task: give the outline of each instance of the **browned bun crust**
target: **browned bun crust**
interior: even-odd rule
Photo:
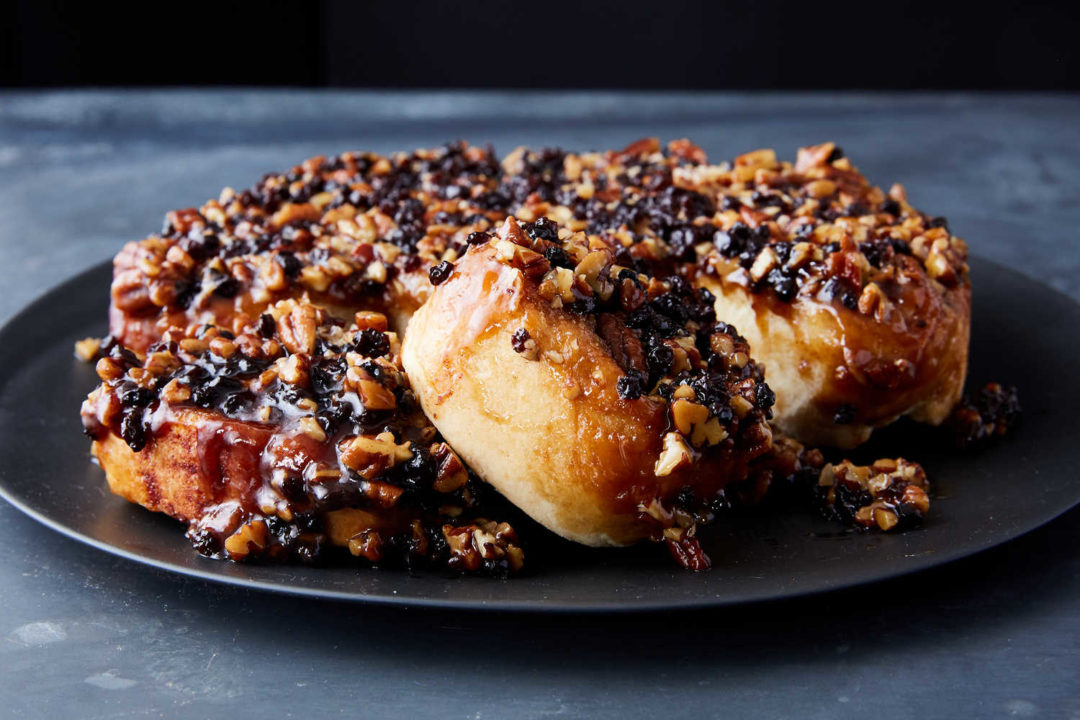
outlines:
[[[932,425],[942,424],[960,398],[966,374],[970,321],[970,287],[965,284],[943,290],[928,287],[931,281],[917,269],[904,277],[903,283],[880,284],[893,309],[882,319],[807,295],[784,304],[767,295],[752,293],[739,277],[699,276],[699,284],[715,294],[717,315],[736,325],[747,339],[757,360],[766,367],[766,379],[777,395],[774,423],[784,432],[806,443],[851,448],[867,440],[875,428],[884,427],[903,415]]]
[[[807,443],[852,447],[866,440],[874,430],[902,416],[940,425],[960,398],[967,367],[971,296],[966,243],[951,234],[945,218],[931,218],[909,205],[904,188],[895,184],[887,193],[869,183],[833,143],[800,149],[796,163],[778,162],[773,151],[758,151],[738,157],[729,169],[694,168],[686,172],[689,183],[717,200],[718,211],[707,228],[717,228],[709,242],[695,245],[696,264],[686,271],[696,284],[715,293],[717,315],[737,325],[766,369],[766,378],[777,394],[775,421],[780,429]]]
[[[209,510],[246,504],[260,480],[259,457],[272,435],[270,431],[253,423],[223,420],[211,413],[197,410],[178,410],[168,424],[156,433],[151,444],[136,453],[117,435],[109,434],[93,442],[91,452],[105,471],[110,491],[153,512],[161,512],[185,523],[193,523],[205,518]],[[385,509],[341,508],[323,514],[321,520],[327,540],[332,546],[348,548],[351,539],[367,531],[398,532],[406,517]],[[222,513],[221,521],[229,517]]]
[[[671,432],[668,402],[655,395],[621,398],[616,383],[627,373],[616,361],[608,344],[598,334],[594,320],[553,306],[521,269],[503,261],[495,244],[472,248],[412,319],[403,346],[403,364],[423,408],[444,437],[477,473],[533,518],[561,536],[588,545],[625,545],[659,534],[657,523],[643,508],[667,506],[681,489],[689,487],[697,498],[712,498],[730,482],[745,479],[747,462],[768,447],[768,428],[762,421],[756,443],[729,440],[701,452],[695,461],[658,475],[658,461],[665,451],[665,436]],[[534,344],[532,355],[514,350],[514,335],[524,329]]]
[[[286,299],[267,309],[269,321],[237,336],[210,325],[194,338],[172,332],[141,358],[114,343],[105,346],[96,368],[103,383],[90,394],[82,408],[84,426],[93,439],[92,449],[113,492],[154,512],[162,512],[188,524],[188,536],[202,554],[236,560],[314,561],[326,545],[340,546],[370,562],[437,564],[468,572],[515,572],[523,560],[512,527],[477,516],[475,491],[478,483],[422,414],[400,366],[399,343],[383,315],[363,310],[347,326],[311,304]]]
[[[178,408],[170,413],[170,418],[158,428],[148,446],[136,453],[116,434],[105,434],[93,442],[91,452],[105,471],[111,492],[152,511],[165,513],[186,523],[197,519],[207,507],[222,502],[238,500],[251,493],[250,485],[260,478],[259,458],[272,433],[265,427],[249,422],[231,421],[199,408]],[[229,442],[215,441],[217,437],[228,438]]]
[[[273,434],[269,429],[254,423],[225,420],[213,413],[196,409],[178,409],[142,451],[135,452],[118,435],[108,434],[92,443],[91,452],[105,471],[110,491],[153,512],[161,512],[185,523],[193,523],[203,519],[211,508],[247,504],[260,481],[259,458]],[[325,535],[332,546],[348,548],[350,539],[370,530],[394,532],[399,529],[405,519],[401,514],[382,509],[343,508],[322,514]]]
[[[394,329],[400,333],[431,289],[426,274],[435,263],[456,257],[471,232],[487,230],[506,215],[477,200],[496,188],[500,168],[491,150],[454,142],[443,147],[385,156],[347,152],[333,158],[315,157],[283,173],[268,174],[255,187],[238,193],[228,188],[201,207],[168,212],[162,233],[125,245],[114,261],[109,332],[128,348],[138,353],[170,331],[212,324],[235,333],[254,322],[265,309],[279,300],[307,298],[347,320],[356,309],[386,313]]]
[[[636,514],[616,511],[619,496],[647,483],[660,449],[662,431],[667,426],[661,408],[649,399],[622,401],[613,389],[621,370],[577,320],[551,310],[546,302],[530,294],[517,271],[490,260],[491,250],[469,255],[435,297],[413,317],[403,353],[405,367],[430,418],[476,472],[537,521],[566,538],[591,545],[623,545],[640,539],[643,529],[637,526]],[[563,356],[564,363],[556,365],[548,352],[531,363],[513,350],[510,337],[522,326],[544,347]]]

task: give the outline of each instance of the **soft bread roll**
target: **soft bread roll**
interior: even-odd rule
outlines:
[[[776,173],[785,179],[766,202],[793,209],[791,216],[742,207],[737,217],[731,212],[720,214],[712,242],[699,248],[697,264],[689,273],[697,284],[715,294],[717,314],[740,326],[777,396],[774,420],[778,428],[806,443],[853,447],[868,439],[872,431],[903,416],[934,425],[943,423],[959,400],[966,375],[970,320],[970,287],[964,242],[950,235],[942,220],[928,219],[908,206],[902,188],[894,187],[889,196],[872,188],[831,143],[801,150],[796,165],[779,164],[771,154],[755,153],[736,161],[736,169],[750,175]],[[730,194],[740,184],[722,190]]]
[[[471,248],[413,317],[403,343],[402,362],[425,412],[451,445],[481,477],[544,526],[566,538],[589,545],[625,545],[647,538],[690,539],[695,520],[690,511],[707,504],[729,483],[745,479],[748,461],[768,450],[771,436],[766,419],[771,396],[736,332],[716,320],[708,304],[681,282],[681,290],[614,265],[612,248],[600,238],[577,234],[559,246],[551,222],[526,225],[530,238],[511,217],[491,242]],[[669,326],[660,334],[647,324],[653,314]]]
[[[230,421],[198,408],[179,408],[163,417],[148,448],[135,452],[118,433],[99,433],[90,450],[104,470],[111,491],[131,502],[186,522],[196,521],[211,505],[237,500],[249,491],[248,485],[260,478],[259,459],[269,439],[269,430],[257,424]],[[229,442],[211,443],[210,437],[228,438]]]
[[[617,238],[625,254],[659,276],[682,273],[717,296],[717,315],[740,328],[778,397],[774,417],[779,428],[805,442],[851,447],[867,439],[872,431],[904,415],[932,424],[941,423],[958,400],[965,377],[970,316],[970,292],[965,243],[951,235],[943,218],[931,218],[910,206],[899,184],[886,193],[870,184],[832,142],[801,149],[796,163],[780,162],[772,150],[751,151],[728,163],[710,165],[701,149],[682,139],[663,148],[655,139],[645,139],[617,152],[556,155],[549,151],[515,150],[503,164],[520,184],[540,188],[517,211],[518,218],[546,217]]]
[[[807,443],[851,448],[867,440],[875,428],[884,427],[903,415],[936,426],[945,420],[960,398],[966,373],[969,332],[969,293],[965,287],[942,294],[927,288],[925,274],[916,272],[901,284],[878,285],[892,307],[889,318],[882,320],[808,294],[783,305],[751,292],[742,280],[744,273],[738,270],[726,277],[699,276],[699,284],[716,295],[716,312],[741,328],[777,396],[774,423],[784,432]]]
[[[239,193],[228,188],[201,207],[168,212],[161,234],[127,244],[115,258],[110,310],[110,333],[126,347],[140,353],[171,329],[192,330],[205,323],[237,333],[254,322],[265,309],[279,300],[307,298],[347,321],[357,309],[384,312],[399,333],[430,290],[427,271],[444,257],[464,250],[469,233],[488,229],[506,213],[471,199],[496,189],[500,168],[491,150],[455,143],[442,147],[388,155],[348,152],[334,158],[315,157],[283,173],[270,173],[251,189]]]
[[[314,561],[331,544],[373,563],[432,564],[458,570],[501,573],[520,569],[523,557],[511,526],[476,516],[476,481],[423,415],[400,368],[398,340],[381,314],[361,311],[348,326],[334,320],[320,307],[287,299],[267,308],[268,324],[236,336],[212,326],[191,338],[174,331],[140,358],[118,345],[107,346],[97,368],[103,382],[83,403],[83,423],[113,493],[189,524],[188,537],[202,554],[235,560]]]

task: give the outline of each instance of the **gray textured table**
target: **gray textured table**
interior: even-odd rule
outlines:
[[[210,585],[137,566],[56,535],[0,503],[0,714],[41,718],[293,716],[519,718],[558,715],[595,718],[670,717],[1080,717],[1080,510],[997,550],[921,575],[813,598],[712,612],[604,618],[502,616],[385,609],[307,601]],[[248,92],[0,93],[0,318],[5,319],[51,284],[113,254],[121,242],[158,228],[165,210],[200,203],[226,185],[247,186],[265,171],[290,166],[304,157],[349,149],[402,150],[460,137],[506,150],[519,143],[609,148],[649,134],[692,137],[716,158],[767,145],[790,157],[798,145],[835,139],[878,184],[903,181],[915,205],[945,216],[978,254],[1012,265],[1080,299],[1080,98],[1043,96],[443,94]]]

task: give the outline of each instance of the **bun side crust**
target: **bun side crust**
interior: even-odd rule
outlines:
[[[260,456],[272,434],[270,430],[251,423],[228,421],[200,409],[170,408],[168,421],[161,423],[146,448],[136,453],[116,434],[106,434],[93,442],[91,450],[103,469],[112,492],[151,511],[164,513],[183,522],[191,522],[199,518],[208,507],[220,503],[239,500],[250,493],[249,486],[259,478]]]
[[[943,293],[910,286],[903,288],[901,310],[888,322],[807,296],[782,304],[765,295],[752,293],[743,283],[701,274],[696,281],[715,295],[717,315],[736,325],[749,342],[755,358],[766,367],[766,379],[777,395],[775,423],[780,430],[809,444],[851,448],[867,440],[874,429],[884,427],[903,415],[934,426],[943,423],[961,396],[966,373],[970,327],[970,285],[959,285]]]
[[[649,396],[630,400],[620,398],[615,385],[623,373],[585,318],[552,308],[523,277],[521,271],[497,261],[490,245],[469,252],[456,266],[453,273],[413,317],[403,347],[402,362],[426,413],[450,444],[476,472],[537,521],[563,537],[591,546],[626,545],[648,537],[650,527],[637,508],[657,498],[669,498],[690,483],[705,496],[713,495],[731,478],[745,477],[745,462],[730,452],[715,452],[690,467],[659,478],[653,472],[668,425],[666,405]],[[513,350],[512,334],[524,327],[540,349],[534,361]]]
[[[110,490],[115,494],[150,511],[163,513],[184,523],[194,523],[204,519],[213,508],[249,504],[250,487],[257,479],[259,456],[272,435],[268,431],[250,423],[223,422],[207,413],[180,410],[172,422],[162,428],[142,451],[135,452],[117,435],[107,435],[93,443],[91,451],[105,472]],[[322,514],[326,536],[331,546],[348,548],[350,539],[367,530],[394,531],[409,519],[401,513],[357,508],[343,508]]]
[[[200,554],[236,560],[315,562],[327,546],[339,546],[368,562],[438,565],[465,572],[505,573],[518,571],[524,561],[512,526],[477,515],[477,483],[423,415],[400,367],[400,343],[383,315],[359,311],[348,326],[332,318],[322,308],[289,300],[268,308],[268,322],[237,336],[210,325],[197,337],[170,336],[141,358],[113,341],[103,347],[96,368],[102,382],[83,403],[82,422],[112,491],[128,500],[189,524],[187,535]]]

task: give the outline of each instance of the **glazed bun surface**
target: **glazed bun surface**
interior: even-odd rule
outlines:
[[[710,164],[702,150],[685,140],[673,141],[664,149],[655,139],[645,139],[617,152],[564,155],[561,172],[551,172],[546,153],[519,149],[503,165],[522,182],[543,181],[558,189],[545,197],[535,197],[518,212],[518,218],[550,217],[571,227],[613,237],[644,270],[663,277],[679,273],[717,296],[717,317],[740,328],[776,393],[775,424],[801,441],[851,448],[867,439],[872,431],[902,416],[940,425],[960,397],[966,372],[970,318],[970,289],[966,243],[951,234],[945,219],[930,217],[913,207],[898,184],[887,192],[870,184],[833,142],[801,149],[795,163],[780,161],[772,150],[757,150],[719,164]]]
[[[768,449],[771,437],[761,400],[769,394],[740,340],[724,326],[718,327],[708,302],[696,320],[688,317],[695,293],[684,284],[681,297],[671,286],[616,266],[611,249],[598,239],[580,235],[561,246],[543,239],[535,224],[525,226],[536,236],[531,238],[510,218],[493,241],[470,250],[412,319],[403,346],[403,363],[422,406],[440,432],[470,466],[518,507],[561,536],[589,545],[623,545],[660,536],[673,525],[672,512],[690,512],[690,498],[708,502],[729,483],[746,479],[748,462]],[[680,492],[687,507],[676,511]],[[552,266],[544,253],[566,266]]]
[[[266,308],[281,300],[306,298],[346,321],[359,309],[386,313],[392,328],[401,333],[413,311],[425,301],[430,289],[427,272],[434,264],[463,250],[470,231],[487,229],[505,216],[505,211],[473,200],[497,189],[500,167],[491,150],[454,142],[442,147],[388,155],[348,152],[332,158],[316,156],[285,172],[268,174],[252,188],[238,192],[229,188],[200,207],[169,211],[161,233],[127,244],[116,256],[111,290],[110,333],[126,347],[140,353],[172,329],[192,330],[206,323],[237,333],[257,320]]]
[[[664,146],[647,138],[618,151],[579,153],[518,148],[499,163],[492,150],[459,143],[406,154],[345,153],[334,158],[316,157],[239,193],[228,189],[201,207],[170,212],[161,233],[128,245],[115,257],[109,332],[126,346],[139,353],[174,327],[192,331],[206,322],[237,333],[278,300],[306,298],[346,321],[356,309],[382,311],[399,334],[430,293],[429,271],[441,262],[453,262],[467,250],[470,236],[489,232],[511,215],[524,223],[546,217],[569,229],[608,237],[625,265],[654,276],[682,275],[717,295],[719,317],[735,324],[749,340],[753,353],[775,377],[778,425],[804,441],[851,447],[899,416],[939,424],[960,395],[965,374],[970,314],[970,287],[964,242],[951,235],[946,222],[912,208],[899,185],[886,192],[871,185],[832,142],[801,149],[795,163],[779,161],[772,150],[758,150],[712,165],[702,150],[685,139]]]
[[[896,297],[903,295],[908,304],[896,302],[890,318],[883,320],[809,296],[781,306],[772,299],[751,293],[736,271],[736,278],[699,277],[700,285],[715,294],[717,314],[739,327],[759,362],[765,367],[767,380],[777,395],[774,424],[782,431],[808,444],[852,448],[868,440],[873,430],[887,425],[903,415],[934,426],[944,422],[960,398],[966,373],[969,334],[970,292],[961,287],[942,295],[918,288],[922,276],[907,279],[907,286],[891,285],[884,292]]]
[[[468,572],[505,573],[520,569],[523,558],[511,526],[478,515],[478,482],[424,416],[400,367],[399,342],[382,314],[361,311],[346,325],[311,303],[283,300],[266,309],[271,321],[238,336],[210,325],[194,338],[173,331],[140,358],[118,345],[109,347],[97,366],[102,382],[83,403],[82,420],[112,491],[124,498],[187,523],[189,539],[202,554],[236,560],[315,562],[333,545],[371,563],[441,566]]]
[[[717,314],[740,327],[778,396],[774,419],[778,428],[806,443],[852,448],[868,439],[873,431],[903,416],[934,425],[942,423],[960,399],[967,369],[971,295],[964,242],[950,235],[943,220],[928,218],[910,207],[902,188],[895,185],[888,195],[868,183],[831,143],[801,150],[796,164],[780,163],[767,151],[741,156],[724,178],[720,198],[744,197],[754,181],[740,182],[739,177],[770,178],[771,190],[749,192],[753,209],[744,205],[718,214],[711,243],[698,247],[696,264],[689,272],[695,283],[715,294]]]

